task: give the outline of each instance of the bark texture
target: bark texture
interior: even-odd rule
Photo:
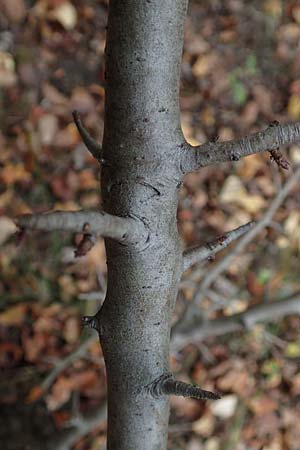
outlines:
[[[300,123],[272,126],[263,131],[238,140],[224,143],[209,143],[192,148],[185,140],[181,131],[179,107],[179,85],[184,23],[188,0],[110,0],[106,50],[106,89],[104,137],[102,145],[97,144],[84,127],[77,112],[72,114],[84,144],[101,165],[101,183],[104,212],[57,212],[21,217],[15,221],[22,229],[31,228],[47,231],[61,229],[86,234],[88,245],[91,235],[101,234],[105,239],[108,270],[108,282],[106,298],[99,312],[94,316],[84,318],[84,323],[98,331],[106,364],[108,385],[108,450],[166,450],[169,413],[169,395],[180,395],[203,399],[218,399],[218,395],[175,380],[169,370],[170,331],[172,315],[182,273],[195,263],[213,255],[250,230],[242,239],[246,242],[257,231],[251,222],[205,245],[185,252],[184,259],[177,228],[178,192],[185,173],[208,165],[234,160],[266,149],[281,168],[287,168],[287,163],[277,147],[300,140]],[[192,326],[192,336],[198,336],[199,319],[195,301],[178,330],[180,339]],[[225,327],[229,331],[253,319],[252,313],[215,323],[215,331]],[[266,224],[294,182],[292,178],[271,206],[270,212],[263,219],[261,227]],[[217,272],[204,279],[201,294],[209,286]],[[203,335],[210,335],[209,325],[203,325]],[[264,316],[264,309],[255,311],[256,316]],[[77,256],[84,254],[83,249],[78,249]],[[85,431],[89,421],[82,424]]]
[[[168,395],[156,399],[143,388],[164,373],[169,372],[169,356],[170,322],[182,269],[182,251],[178,237],[176,216],[178,201],[178,191],[182,177],[179,162],[179,148],[183,141],[179,117],[179,86],[180,68],[183,40],[183,31],[187,0],[111,0],[109,7],[109,12],[106,51],[106,101],[103,157],[106,162],[102,170],[102,193],[105,212],[113,215],[136,218],[142,222],[148,231],[148,238],[146,242],[142,240],[136,245],[123,246],[106,238],[108,273],[108,284],[106,300],[98,315],[101,331],[100,337],[106,363],[108,384],[108,450],[162,450],[166,448],[169,411]]]

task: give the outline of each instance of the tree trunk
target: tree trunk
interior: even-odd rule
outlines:
[[[101,181],[104,212],[56,212],[23,216],[15,220],[20,229],[31,228],[49,231],[57,229],[83,233],[84,237],[76,254],[83,256],[93,243],[93,235],[102,235],[105,239],[108,270],[108,285],[106,299],[100,311],[93,317],[84,318],[86,323],[98,330],[106,364],[108,385],[108,450],[166,450],[170,394],[202,398],[217,399],[219,395],[173,380],[169,370],[170,327],[180,278],[185,269],[220,250],[249,230],[253,224],[249,223],[203,246],[182,253],[177,227],[178,192],[185,173],[213,164],[226,161],[235,161],[244,156],[268,150],[279,167],[286,169],[289,165],[277,147],[300,141],[300,122],[285,125],[273,124],[266,129],[241,139],[224,142],[209,142],[194,148],[185,141],[180,127],[179,96],[180,67],[187,0],[110,0],[106,52],[106,87],[104,139],[102,147],[94,141],[83,126],[77,111],[73,113],[75,123],[84,142],[91,153],[102,165]],[[197,308],[196,302],[187,312],[181,331],[196,325],[191,320]],[[281,202],[296,179],[292,177],[272,207]],[[300,168],[295,174],[298,180],[300,175]]]
[[[101,330],[101,340],[107,369],[108,391],[108,450],[161,450],[166,448],[169,411],[169,400],[166,395],[157,399],[147,393],[144,387],[169,370],[169,348],[171,319],[182,269],[182,252],[178,236],[176,215],[178,202],[178,191],[182,178],[179,161],[179,148],[184,142],[180,126],[179,103],[179,85],[184,23],[187,0],[110,0],[106,52],[106,93],[105,126],[103,146],[102,191],[104,210],[118,216],[135,218],[143,222],[147,230],[147,237],[134,244],[125,246],[106,238],[108,274],[108,286],[106,299],[98,316]]]

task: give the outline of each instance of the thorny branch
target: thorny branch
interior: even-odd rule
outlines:
[[[102,148],[100,144],[90,136],[89,132],[87,130],[83,125],[81,121],[80,114],[76,110],[72,112],[72,113],[75,124],[82,139],[87,148],[92,155],[97,161],[101,162]]]
[[[183,173],[188,173],[207,166],[224,162],[233,161],[237,161],[241,158],[259,152],[275,150],[281,146],[288,145],[300,141],[300,122],[289,124],[278,124],[267,127],[266,129],[242,138],[225,142],[210,142],[197,146],[192,146],[186,142],[183,146],[181,165]]]
[[[206,399],[216,400],[221,398],[219,394],[204,390],[196,386],[177,380],[173,377],[171,373],[167,373],[162,375],[155,380],[153,382],[146,386],[146,391],[151,394],[154,398],[158,398],[164,395],[173,395],[186,397],[193,398],[201,400],[208,400]]]
[[[67,231],[78,233],[84,232],[87,226],[90,234],[114,239],[124,244],[131,243],[136,243],[146,238],[146,231],[142,222],[129,217],[125,218],[111,215],[104,212],[78,211],[56,211],[48,213],[40,214],[26,215],[15,218],[15,224],[22,229],[27,228],[45,231],[52,231],[56,230]]]
[[[300,292],[296,292],[284,299],[255,306],[237,314],[203,322],[200,320],[184,335],[174,335],[171,341],[172,349],[177,351],[189,343],[201,341],[208,337],[214,337],[241,330],[249,330],[258,322],[282,318],[292,314],[300,314]],[[105,412],[106,406],[103,405],[87,415],[82,416],[73,424],[71,428],[60,435],[58,440],[50,443],[48,450],[69,450],[74,443],[95,428],[100,420],[105,420]],[[64,363],[65,368],[84,353],[89,345],[83,348],[80,346],[77,351],[67,357]],[[52,373],[50,384],[54,381],[52,377],[58,376],[58,373]],[[95,333],[90,339],[95,340],[99,338]],[[59,367],[59,373],[63,367]],[[58,441],[60,446],[56,447]]]
[[[202,261],[206,260],[227,247],[231,243],[249,231],[254,224],[254,222],[249,222],[218,237],[212,241],[202,246],[186,250],[183,255],[183,271],[185,271],[193,265]]]

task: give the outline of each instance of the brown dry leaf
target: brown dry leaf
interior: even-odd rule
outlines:
[[[29,404],[36,402],[38,400],[42,397],[44,391],[43,390],[41,386],[34,386],[30,391],[26,398],[26,403]]]
[[[203,448],[205,449],[203,450],[220,450],[221,448],[221,444],[220,439],[215,437],[212,437],[206,440]]]
[[[60,295],[63,301],[66,302],[70,301],[72,297],[76,295],[77,293],[77,288],[74,282],[74,281],[73,277],[67,274],[63,274],[65,275],[60,276],[58,280],[59,288],[60,286]]]
[[[65,107],[68,112],[70,111],[69,103],[69,99],[58,91],[57,89],[48,83],[45,82],[42,87],[43,95],[46,97],[48,101],[55,105],[61,105]]]
[[[82,170],[78,175],[79,181],[79,185],[81,190],[85,190],[98,189],[99,187],[99,182],[95,177],[93,170],[89,169],[85,169],[87,170]]]
[[[31,174],[25,169],[24,165],[19,163],[19,164],[6,164],[0,172],[0,179],[4,184],[8,185],[13,184],[20,181],[27,182],[31,180]]]
[[[256,84],[258,85],[253,86],[252,90],[255,101],[259,107],[260,111],[267,115],[272,115],[273,111],[273,98],[272,93],[268,88],[261,84]]]
[[[257,416],[263,416],[272,412],[277,411],[279,406],[277,401],[273,400],[273,399],[266,395],[262,395],[262,396],[250,399],[249,398],[248,405],[249,409]]]
[[[251,214],[257,213],[263,209],[266,203],[264,199],[259,195],[253,195],[249,194],[240,179],[240,178],[235,175],[230,175],[226,180],[219,195],[219,200],[221,204],[234,204],[239,206]]]
[[[276,412],[274,411],[275,412],[268,413],[263,416],[259,416],[255,417],[254,425],[255,429],[255,433],[257,437],[261,438],[265,438],[269,436],[274,436],[277,432],[280,426],[280,419],[277,414],[277,410]]]
[[[10,22],[17,23],[21,22],[24,18],[26,14],[26,10],[24,2],[24,0],[1,0],[0,2],[0,6],[2,5],[5,14]]]
[[[255,385],[254,380],[251,374],[244,368],[240,367],[240,364],[233,363],[233,368],[229,371],[223,377],[218,380],[217,384],[217,388],[222,391],[231,391],[244,397],[245,397],[251,394]]]
[[[12,307],[0,314],[0,324],[4,326],[20,326],[24,321],[26,314],[28,308],[26,304],[22,303]]]
[[[92,271],[93,270],[98,271],[104,274],[107,272],[106,255],[105,249],[104,240],[97,240],[96,243],[90,251],[86,256],[82,262],[85,266],[88,265]],[[81,264],[80,260],[78,264]]]
[[[292,120],[298,120],[300,117],[300,95],[298,94],[292,94],[289,100],[288,105],[288,113]]]
[[[199,413],[201,409],[201,403],[193,399],[180,397],[176,396],[172,396],[170,400],[171,402],[171,406],[174,411],[179,418],[183,418],[187,421],[192,421],[199,417]]]
[[[279,39],[280,40],[282,40],[286,41],[290,43],[296,43],[299,41],[300,35],[300,27],[298,24],[294,23],[287,23],[289,24],[282,25],[279,29],[278,35]]]
[[[19,361],[23,358],[23,354],[22,350],[20,346],[12,342],[2,342],[4,343],[0,343],[0,366],[1,368],[5,368],[13,366]]]
[[[55,137],[58,130],[58,120],[56,116],[52,114],[44,114],[39,118],[38,125],[38,131],[40,139],[42,145],[49,145],[53,143]]]
[[[11,71],[4,69],[0,67],[0,87],[3,88],[8,88],[14,86],[17,82],[17,77],[15,73]]]
[[[188,123],[183,121],[182,124],[182,131],[184,136],[188,143],[195,146],[200,144],[193,136],[193,129]]]
[[[300,164],[300,146],[298,145],[292,145],[290,149],[290,159],[292,163],[296,165]]]
[[[39,332],[50,333],[58,329],[58,321],[53,317],[47,316],[44,311],[39,314],[43,314],[39,317],[38,317],[34,323],[33,327],[35,332]]]
[[[288,237],[289,245],[291,248],[300,252],[300,211],[294,210],[295,211],[291,211],[289,215],[284,224],[284,228],[285,232]]]
[[[295,5],[293,8],[292,13],[293,17],[298,24],[300,24],[300,5]]]
[[[212,433],[214,429],[215,425],[215,418],[208,410],[208,412],[201,417],[201,418],[194,422],[193,421],[192,428],[193,432],[201,436],[205,437],[209,437]]]
[[[0,216],[0,245],[4,243],[7,239],[18,231],[18,228],[13,221],[8,217],[4,216]]]
[[[13,188],[9,187],[8,188],[4,193],[0,195],[0,208],[4,208],[3,209],[8,205],[10,204],[14,196],[14,193]]]
[[[71,379],[64,376],[60,376],[53,386],[50,394],[46,397],[46,401],[49,411],[54,411],[67,402],[70,398],[73,387]]]
[[[265,0],[264,4],[264,8],[267,13],[275,18],[279,18],[282,14],[282,1],[280,0]]]
[[[15,71],[15,62],[13,56],[9,53],[4,51],[0,51],[0,68],[5,71],[12,72],[14,73]]]
[[[71,123],[63,129],[58,131],[54,137],[54,141],[53,143],[56,147],[60,147],[64,149],[68,149],[74,146],[78,141],[78,132],[75,125]]]
[[[95,102],[94,102],[93,98],[86,89],[80,88],[75,88],[73,92],[72,91],[71,101],[70,99],[72,109],[77,111],[81,113],[87,113],[94,110],[95,106]]]
[[[36,333],[32,336],[29,336],[28,332],[24,332],[22,338],[24,351],[25,355],[25,359],[31,363],[36,362],[43,350],[45,349],[46,345],[46,338],[44,334],[40,333]]]
[[[71,344],[76,342],[79,338],[81,330],[78,319],[74,317],[69,317],[65,322],[64,326],[63,335],[66,341]]]
[[[198,78],[202,78],[213,71],[216,65],[219,61],[219,60],[218,56],[216,52],[210,52],[210,53],[202,55],[199,56],[196,61],[192,68],[192,72],[194,76]]]
[[[250,156],[239,161],[236,166],[236,170],[238,177],[242,179],[242,180],[249,181],[254,178],[255,175],[260,171],[265,170],[266,166],[266,164],[261,155],[255,154],[257,155],[250,155]],[[269,184],[273,184],[270,181],[270,177],[269,180]]]
[[[84,372],[74,373],[70,379],[70,384],[71,382],[72,389],[81,389],[90,388],[94,383],[95,385],[98,381],[98,376],[96,371],[91,369],[89,370],[85,370]]]
[[[49,18],[58,21],[67,31],[71,30],[76,26],[77,22],[77,11],[75,7],[70,2],[66,1],[65,1],[52,10],[48,15]]]
[[[226,395],[221,398],[221,399],[214,402],[210,404],[210,409],[213,415],[222,419],[227,419],[233,416],[235,413],[237,407],[238,401],[238,397],[235,395]]]
[[[295,396],[300,394],[300,375],[299,373],[295,375],[294,375],[290,381],[291,381],[292,387],[292,394]]]

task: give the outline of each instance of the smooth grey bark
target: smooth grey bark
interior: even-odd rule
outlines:
[[[154,398],[144,388],[164,373],[169,372],[169,357],[170,323],[182,270],[182,251],[178,235],[176,217],[178,201],[178,191],[182,178],[180,169],[178,147],[184,142],[180,125],[179,102],[179,84],[183,37],[183,30],[187,4],[187,0],[110,0],[106,50],[106,100],[103,157],[106,162],[102,169],[102,192],[104,209],[112,215],[138,217],[145,225],[149,233],[148,241],[139,246],[122,246],[112,240],[106,239],[108,274],[108,283],[106,299],[98,315],[101,331],[100,337],[107,369],[108,391],[108,450],[162,450],[166,448],[169,412],[169,396]]]
[[[277,126],[243,139],[226,143],[210,143],[194,147],[185,142],[180,125],[179,100],[179,78],[187,0],[110,0],[106,50],[106,88],[104,137],[102,147],[92,138],[82,124],[77,112],[72,113],[78,130],[90,153],[100,162],[102,170],[101,181],[104,213],[60,212],[21,218],[15,222],[22,227],[46,230],[60,229],[98,234],[105,237],[108,271],[107,295],[103,305],[95,317],[84,317],[84,323],[98,330],[106,365],[108,385],[108,450],[166,450],[170,394],[216,399],[218,395],[175,381],[169,372],[170,324],[182,272],[198,259],[225,247],[224,242],[217,241],[197,251],[186,252],[184,263],[177,228],[178,191],[185,173],[215,163],[232,160],[260,151],[274,149],[281,145],[300,140],[300,124]],[[228,243],[234,235],[234,229],[228,237]]]

